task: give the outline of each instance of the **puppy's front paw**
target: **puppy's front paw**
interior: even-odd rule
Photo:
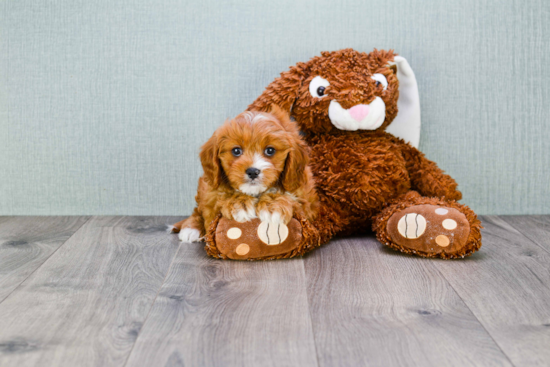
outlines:
[[[283,220],[282,214],[280,212],[276,211],[270,212],[269,210],[265,209],[266,210],[261,210],[259,214],[259,219],[263,222],[267,222],[272,223],[276,225],[283,224],[287,224],[290,219],[288,219],[288,221]]]
[[[232,216],[234,220],[241,223],[249,221],[255,218],[257,218],[254,208],[252,207],[253,208],[241,209],[237,209],[232,211]]]
[[[196,229],[192,228],[183,228],[179,233],[178,238],[179,236],[180,241],[185,242],[191,243],[192,242],[199,242],[200,240],[200,231]]]
[[[280,195],[264,195],[258,203],[256,208],[259,214],[259,217],[262,222],[267,222],[275,224],[288,224],[293,216],[293,204],[290,198]]]
[[[221,207],[221,212],[224,217],[228,219],[232,219],[238,222],[242,223],[250,221],[252,219],[257,218],[255,206],[257,199],[245,195],[239,194],[234,194],[232,197],[222,202]]]

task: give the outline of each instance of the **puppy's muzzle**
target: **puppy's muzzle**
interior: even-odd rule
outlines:
[[[248,177],[252,180],[253,180],[259,176],[261,172],[259,169],[252,167],[250,167],[245,171]]]

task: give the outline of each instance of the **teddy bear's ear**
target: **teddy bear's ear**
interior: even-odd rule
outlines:
[[[290,114],[292,107],[298,96],[299,88],[300,88],[305,77],[306,64],[302,63],[298,63],[297,65],[291,67],[288,71],[281,73],[281,76],[273,81],[265,90],[247,109],[251,111],[258,111],[269,112],[274,104],[280,107],[285,112]]]
[[[421,118],[420,117],[420,103],[417,82],[413,71],[405,58],[401,56],[395,56],[394,61],[390,66],[396,72],[399,83],[399,98],[397,103],[398,113],[395,118],[387,128],[386,131],[404,140],[413,146],[418,148],[420,137]]]

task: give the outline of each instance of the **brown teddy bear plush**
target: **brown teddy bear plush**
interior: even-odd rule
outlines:
[[[283,73],[249,106],[249,110],[269,111],[272,104],[277,104],[296,121],[310,149],[310,163],[321,203],[318,218],[312,224],[299,217],[285,230],[283,238],[278,234],[266,232],[267,225],[254,221],[239,223],[219,217],[214,221],[206,236],[206,250],[211,256],[245,260],[282,258],[299,256],[338,235],[346,235],[374,230],[380,242],[396,250],[425,257],[456,258],[467,256],[478,250],[481,245],[480,221],[472,210],[456,201],[462,197],[455,181],[429,160],[415,147],[419,139],[420,115],[416,79],[406,60],[390,51],[376,50],[367,54],[348,49],[334,52],[325,52],[305,63],[299,63]],[[238,252],[244,242],[249,251],[242,255]]]
[[[295,119],[311,149],[310,160],[321,204],[320,215],[313,225],[319,232],[321,245],[335,236],[364,232],[372,228],[382,243],[396,250],[425,257],[455,258],[470,255],[481,247],[480,221],[471,209],[456,202],[462,198],[456,182],[412,145],[386,131],[390,130],[398,136],[400,131],[406,135],[419,129],[419,110],[414,113],[415,101],[399,101],[400,90],[416,88],[416,81],[408,79],[400,87],[399,72],[413,74],[405,60],[390,51],[376,50],[367,54],[348,49],[334,52],[325,52],[305,63],[299,63],[273,81],[248,109],[253,110],[267,110],[271,104],[277,104]],[[398,115],[398,109],[402,105],[408,114]],[[414,93],[409,93],[401,99],[415,99]],[[392,131],[389,127],[394,121],[400,125]],[[418,144],[418,134],[410,140],[414,144]],[[398,70],[401,63],[404,70]]]

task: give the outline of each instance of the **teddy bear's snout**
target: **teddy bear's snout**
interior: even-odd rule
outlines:
[[[384,123],[386,110],[384,101],[379,97],[375,97],[373,101],[368,104],[357,104],[347,109],[335,100],[331,100],[328,111],[329,118],[332,124],[337,128],[341,130],[355,131],[358,130],[374,130],[380,127]]]
[[[351,117],[357,121],[362,121],[369,113],[369,107],[370,106],[361,104],[353,107],[348,110]]]

